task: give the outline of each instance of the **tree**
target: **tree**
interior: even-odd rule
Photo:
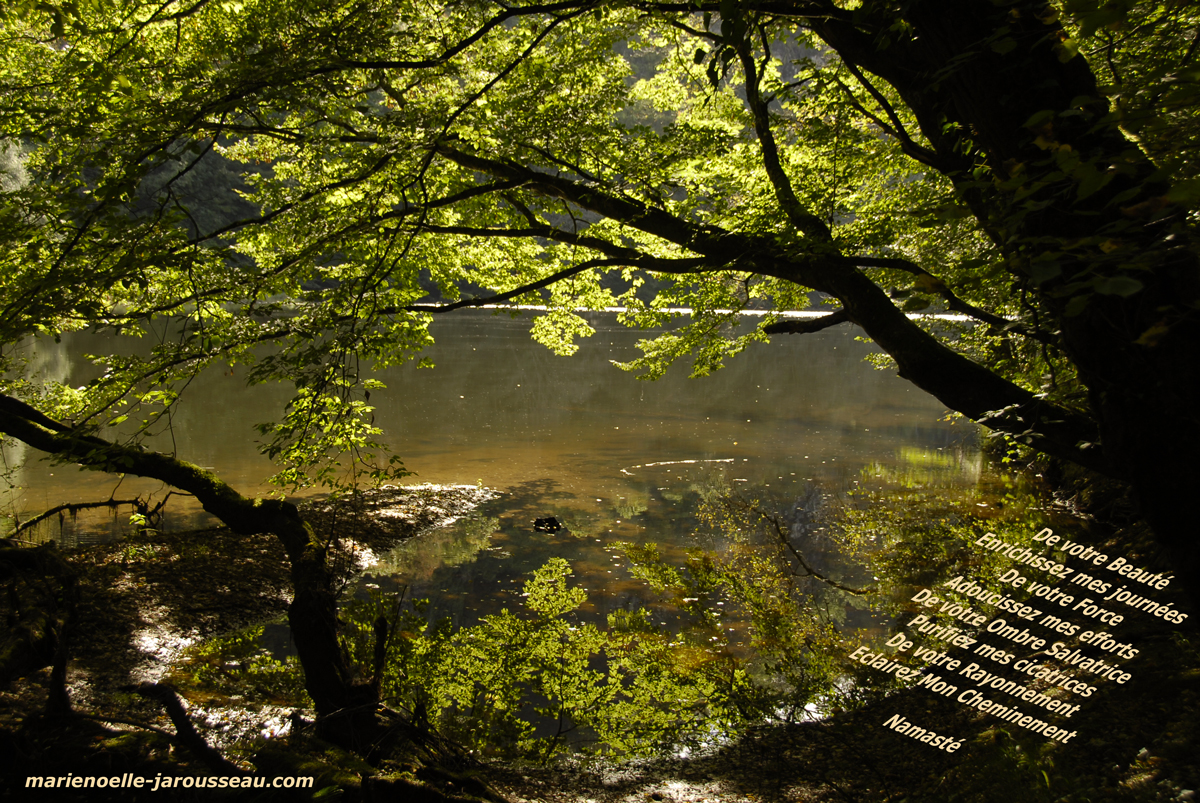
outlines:
[[[278,421],[263,427],[284,484],[394,475],[369,424],[371,380],[358,369],[411,359],[427,341],[429,316],[463,306],[520,301],[549,303],[533,334],[565,354],[588,328],[575,309],[622,303],[630,325],[662,324],[675,303],[694,308],[689,323],[645,343],[645,357],[628,366],[653,374],[690,353],[698,375],[767,336],[854,322],[892,358],[900,374],[966,416],[1041,451],[1130,483],[1181,577],[1196,590],[1200,547],[1188,534],[1186,491],[1197,483],[1197,262],[1193,241],[1197,15],[1180,3],[1010,0],[622,2],[575,0],[526,4],[368,0],[349,4],[130,0],[109,5],[16,2],[3,17],[3,137],[23,151],[24,184],[5,192],[0,324],[7,359],[21,338],[95,325],[135,335],[148,320],[170,316],[174,326],[148,357],[106,357],[106,374],[83,390],[6,381],[0,431],[80,463],[153,475],[192,490],[231,525],[270,528],[287,543],[299,588],[310,585],[313,650],[301,650],[313,698],[326,716],[357,700],[338,649],[320,547],[283,503],[251,504],[209,475],[137,446],[194,372],[217,359],[249,363],[253,381],[294,381],[297,395]],[[198,214],[189,176],[242,164],[246,206],[229,203],[223,222]],[[936,303],[981,323],[957,339],[904,313]],[[95,434],[140,408],[146,425],[121,444]],[[834,305],[822,318],[796,321],[776,313],[806,307],[814,290]],[[774,310],[748,335],[727,326],[747,304]],[[450,302],[424,302],[431,281]],[[661,281],[651,299],[642,288],[649,275]],[[459,298],[463,285],[483,288],[481,297]]]

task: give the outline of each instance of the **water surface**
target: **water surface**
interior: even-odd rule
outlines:
[[[435,320],[432,370],[406,365],[379,374],[389,388],[372,393],[377,425],[420,483],[482,483],[503,493],[476,516],[388,555],[367,583],[407,586],[410,594],[438,598],[438,608],[464,623],[501,605],[515,604],[527,574],[556,554],[570,559],[580,584],[603,593],[598,612],[643,601],[645,590],[612,547],[616,541],[655,542],[676,561],[696,540],[695,504],[706,488],[750,488],[819,508],[820,496],[843,493],[868,470],[898,466],[915,455],[937,455],[941,483],[972,486],[980,477],[974,426],[950,419],[944,406],[909,383],[864,361],[872,349],[848,326],[753,346],[711,377],[690,380],[687,366],[677,365],[658,382],[641,381],[611,364],[638,356],[636,341],[646,334],[627,330],[605,312],[590,316],[596,331],[573,357],[558,357],[529,339],[530,318],[467,311]],[[193,382],[174,414],[171,428],[152,445],[212,469],[244,493],[266,493],[271,464],[258,453],[253,423],[269,420],[287,400],[286,387],[246,387],[241,368],[212,368]],[[27,453],[14,481],[22,487],[13,504],[23,518],[63,502],[164,493],[160,485],[133,477],[120,480],[67,465],[52,466]],[[34,368],[72,384],[81,384],[96,372],[83,354],[117,347],[112,339],[76,335],[35,346]],[[117,531],[128,510],[65,522],[50,537],[84,541]],[[190,528],[212,523],[189,499],[171,500],[165,528]],[[534,531],[533,520],[553,516],[567,527],[556,533]],[[10,447],[10,462],[23,455]]]

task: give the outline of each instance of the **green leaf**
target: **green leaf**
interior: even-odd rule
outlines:
[[[1069,61],[1078,55],[1080,47],[1078,40],[1069,38],[1053,46],[1059,61],[1063,63]]]
[[[1167,199],[1173,203],[1190,204],[1194,203],[1200,199],[1200,178],[1192,178],[1190,179],[1185,179],[1175,182],[1168,191],[1167,195]]]
[[[1038,127],[1045,122],[1053,119],[1057,115],[1054,109],[1045,109],[1032,114],[1022,125],[1023,128],[1032,129]]]
[[[1082,313],[1090,301],[1092,294],[1078,295],[1071,298],[1066,305],[1064,312],[1067,317],[1075,317]]]
[[[1093,283],[1096,291],[1102,294],[1127,297],[1137,293],[1144,289],[1143,283],[1129,276],[1100,277]]]
[[[1109,183],[1116,174],[1115,172],[1103,171],[1097,169],[1096,165],[1090,162],[1083,162],[1077,169],[1074,174],[1079,183],[1076,196],[1077,200],[1083,200],[1097,192]]]
[[[1014,50],[1018,46],[1018,42],[1014,39],[1010,37],[1005,37],[991,44],[991,49],[1000,55],[1004,55]]]
[[[1036,285],[1040,285],[1058,277],[1063,273],[1061,267],[1057,262],[1048,260],[1035,262],[1030,264],[1028,269],[1031,277]]]

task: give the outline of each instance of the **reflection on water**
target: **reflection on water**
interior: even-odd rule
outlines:
[[[435,598],[440,612],[464,623],[500,606],[513,604],[528,574],[554,556],[566,557],[590,595],[596,617],[646,601],[645,584],[633,577],[615,542],[660,544],[666,557],[677,562],[694,542],[696,500],[713,488],[752,488],[785,500],[846,491],[860,479],[865,466],[874,472],[914,471],[920,482],[973,486],[980,468],[972,426],[948,421],[941,403],[888,372],[875,371],[862,358],[871,349],[845,327],[754,347],[711,377],[691,381],[681,365],[657,382],[642,382],[610,365],[636,356],[639,334],[618,325],[610,313],[591,317],[597,331],[572,358],[557,357],[528,338],[529,321],[474,311],[436,320],[432,371],[406,365],[380,374],[389,390],[373,393],[377,423],[420,482],[481,482],[504,493],[476,516],[401,548],[374,572],[410,586],[411,594]],[[173,415],[172,427],[152,444],[214,470],[244,492],[269,492],[260,483],[273,469],[256,450],[252,425],[275,416],[288,397],[285,387],[245,387],[239,370],[217,367],[195,380]],[[64,502],[118,497],[164,492],[153,483],[52,465],[8,448],[8,460],[27,459],[13,479],[22,489],[11,503],[23,518]],[[114,339],[74,336],[33,348],[33,368],[71,384],[82,384],[95,373],[82,354],[116,348]],[[170,502],[165,527],[188,528],[211,522],[186,499]],[[98,523],[110,532],[119,529],[111,514],[72,527],[70,518],[47,537],[94,538]],[[534,519],[554,515],[567,529],[551,534],[532,529]]]
[[[973,426],[946,422],[941,404],[890,373],[872,370],[862,359],[869,349],[847,327],[754,347],[711,377],[690,381],[682,365],[657,382],[642,382],[609,364],[638,355],[635,343],[644,334],[616,325],[613,314],[597,313],[592,318],[597,331],[572,358],[557,357],[528,338],[529,319],[465,312],[436,320],[432,330],[438,342],[427,354],[438,367],[422,371],[410,364],[380,374],[389,389],[373,394],[377,423],[420,482],[478,482],[528,498],[542,492],[546,507],[567,506],[598,529],[608,512],[622,511],[626,520],[644,514],[653,500],[677,502],[699,470],[718,467],[730,481],[787,489],[809,480],[842,487],[867,463],[895,464],[901,449],[961,449],[973,439]],[[245,387],[241,368],[215,367],[194,380],[173,414],[171,429],[154,439],[153,446],[214,470],[243,492],[268,493],[262,481],[273,469],[257,451],[253,424],[275,417],[289,396],[286,387]],[[164,492],[157,484],[131,477],[117,483],[112,477],[66,465],[52,466],[21,446],[5,448],[7,465],[26,463],[11,476],[19,489],[10,504],[24,518],[65,502],[105,499],[118,487],[117,497]],[[76,334],[64,336],[62,345],[43,340],[32,348],[30,370],[80,386],[97,373],[85,353],[130,350],[122,338]],[[203,514],[185,500],[171,500],[166,528],[184,529],[204,524]],[[966,482],[972,481],[970,465],[956,458],[954,471]]]
[[[570,566],[569,587],[586,590],[586,600],[563,625],[568,633],[595,624],[613,638],[628,632],[663,651],[662,662],[683,678],[695,667],[752,667],[785,656],[794,660],[781,671],[798,704],[807,704],[830,669],[816,664],[834,653],[835,635],[819,626],[871,627],[870,612],[852,602],[828,602],[814,580],[794,584],[768,543],[776,515],[813,569],[852,586],[869,585],[872,579],[844,560],[839,543],[827,530],[829,509],[850,490],[881,478],[907,488],[974,488],[981,466],[973,426],[948,420],[942,405],[900,378],[872,369],[862,358],[869,350],[849,328],[754,347],[709,379],[689,380],[684,368],[648,384],[610,365],[636,356],[639,334],[617,326],[612,315],[593,315],[597,332],[570,358],[559,358],[528,339],[528,321],[468,312],[434,323],[433,371],[404,366],[379,375],[389,390],[373,392],[377,424],[420,483],[482,483],[502,493],[473,514],[386,553],[350,594],[357,599],[430,599],[421,616],[466,628],[505,610],[523,611],[527,583],[534,571],[560,558]],[[252,424],[275,417],[289,396],[285,387],[245,387],[240,370],[216,367],[196,379],[153,446],[212,469],[244,493],[267,492],[260,482],[274,470],[255,448]],[[152,483],[55,466],[8,448],[9,463],[26,459],[13,478],[22,489],[10,503],[23,518],[65,502],[165,493]],[[34,346],[34,367],[72,385],[83,384],[95,373],[82,354],[114,350],[111,338],[97,344],[79,336]],[[742,537],[723,537],[701,517],[703,503],[731,493],[748,504]],[[53,526],[43,537],[83,540],[120,531],[118,516]],[[179,529],[212,523],[183,499],[171,501],[165,527]],[[287,629],[270,626],[241,640],[285,653]],[[812,598],[825,607],[804,631],[784,622]],[[552,516],[565,527],[554,532],[534,528],[534,521]]]

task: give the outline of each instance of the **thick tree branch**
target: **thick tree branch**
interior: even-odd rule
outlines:
[[[277,531],[284,522],[302,525],[294,505],[278,500],[248,500],[209,471],[169,455],[116,444],[94,436],[74,432],[65,425],[51,420],[27,404],[11,396],[0,394],[0,432],[15,438],[37,449],[81,464],[87,468],[116,473],[125,473],[157,479],[194,495],[207,511],[218,517],[237,533],[246,534]],[[303,550],[306,544],[297,544],[292,532],[289,546]]]
[[[937,294],[946,300],[949,309],[971,317],[1005,331],[1016,333],[1047,345],[1056,345],[1055,340],[1051,334],[1037,329],[1031,329],[1015,321],[1011,321],[967,302],[958,297],[945,282],[918,265],[908,260],[899,258],[849,257],[859,267],[887,268],[905,271],[923,279],[922,288],[928,292]]]
[[[62,675],[57,670],[64,666],[64,646],[78,594],[75,571],[50,543],[29,548],[16,546],[16,539],[0,539],[0,573],[10,580],[16,574],[16,584],[8,583],[9,606],[5,627],[0,629],[0,685],[52,664],[55,668],[49,702],[50,709],[62,713],[69,711],[69,700],[61,683]],[[22,592],[30,589],[22,580],[34,580],[43,591],[27,598]],[[54,577],[54,586],[41,586],[40,578]]]
[[[608,193],[594,184],[539,172],[519,164],[491,159],[463,151],[444,141],[435,146],[437,153],[446,159],[470,170],[484,173],[509,181],[547,197],[558,198],[699,253],[728,260],[736,259],[736,250],[746,241],[716,226],[698,226],[660,209]]]
[[[819,269],[811,271],[824,280],[822,289],[840,299],[852,321],[861,326],[869,337],[895,360],[900,375],[935,396],[950,408],[994,430],[1006,433],[1042,452],[1071,461],[1112,477],[1122,478],[1121,469],[1108,461],[1100,448],[1099,430],[1095,420],[1052,403],[949,348],[906,316],[878,286],[859,270],[834,272]]]
[[[611,195],[588,183],[547,175],[521,166],[469,154],[441,144],[438,153],[464,167],[522,184],[525,189],[565,200],[681,246],[729,267],[784,279],[838,297],[850,321],[857,324],[896,361],[900,375],[943,401],[948,407],[1052,455],[1067,459],[1113,477],[1121,477],[1120,471],[1102,455],[1096,422],[1036,395],[949,348],[908,318],[875,283],[854,266],[859,262],[852,257],[781,250],[773,240],[693,224],[666,212]]]
[[[117,444],[73,430],[50,419],[19,399],[0,393],[0,434],[11,436],[39,450],[83,465],[90,469],[152,478],[195,495],[205,509],[237,534],[272,533],[280,540],[290,560],[295,597],[287,612],[293,637],[305,674],[306,687],[315,704],[327,736],[352,747],[371,734],[357,732],[360,724],[355,717],[332,717],[335,713],[347,711],[373,711],[374,701],[368,689],[355,686],[338,635],[336,600],[331,588],[331,575],[325,561],[325,546],[316,543],[294,504],[279,499],[251,500],[205,469],[169,455]]]

